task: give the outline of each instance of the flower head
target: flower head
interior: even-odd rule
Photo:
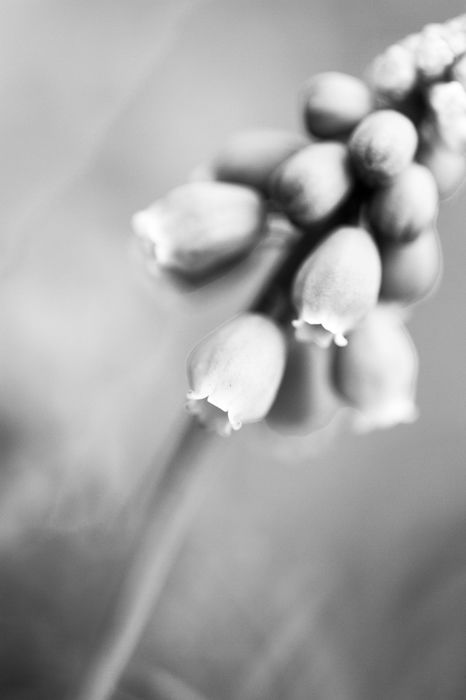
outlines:
[[[369,233],[362,228],[352,227],[341,227],[332,232],[327,238],[323,240],[305,261],[298,272],[293,289],[294,302],[298,312],[298,319],[293,322],[298,340],[315,342],[323,347],[329,346],[333,340],[337,345],[346,345],[345,334],[357,324],[377,302],[381,277],[381,267],[380,258],[375,244]]]
[[[132,220],[134,232],[150,250],[159,266],[180,271],[189,274],[200,274],[226,262],[251,249],[263,229],[265,220],[265,205],[261,196],[251,188],[236,184],[208,181],[196,181],[177,187],[148,208],[135,214]]]
[[[187,395],[188,402],[187,407],[190,412],[197,415],[201,421],[221,433],[228,434],[233,430],[238,430],[243,424],[262,420],[268,412],[273,402],[283,376],[286,357],[286,343],[283,331],[270,319],[257,313],[244,313],[221,325],[202,340],[191,352],[187,361],[188,382],[191,388]]]
[[[415,395],[418,367],[418,359],[414,345],[406,329],[398,316],[391,310],[378,305],[351,334],[350,342],[346,348],[338,348],[335,353],[334,368],[334,384],[340,395],[359,412],[354,425],[361,430],[393,426],[399,423],[408,423],[414,421],[418,414],[415,402]]]

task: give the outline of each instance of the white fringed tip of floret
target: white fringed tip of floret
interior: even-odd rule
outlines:
[[[189,390],[186,396],[186,409],[191,415],[195,416],[202,425],[222,436],[226,437],[230,436],[232,432],[240,430],[242,426],[242,421],[235,416],[232,411],[228,411],[224,402],[220,407],[218,397],[214,396],[206,396],[192,390]]]
[[[331,346],[332,342],[337,346],[342,347],[346,346],[348,342],[344,334],[341,329],[336,326],[339,324],[333,323],[331,319],[326,320],[322,320],[316,316],[314,320],[309,319],[309,317],[296,319],[291,322],[295,330],[295,337],[299,342],[310,343],[314,343],[320,347],[327,348]]]
[[[153,267],[166,266],[170,266],[173,261],[173,252],[169,244],[169,240],[165,233],[165,226],[163,213],[160,207],[156,204],[149,208],[139,211],[134,214],[131,220],[132,229],[137,238],[140,242],[143,250],[153,262]]]

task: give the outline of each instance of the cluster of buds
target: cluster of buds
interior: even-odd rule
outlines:
[[[384,427],[416,419],[417,354],[404,323],[406,310],[429,295],[439,280],[442,264],[440,244],[436,226],[439,198],[458,186],[465,169],[466,135],[466,15],[441,25],[431,25],[386,50],[369,68],[367,82],[341,72],[324,72],[309,79],[301,92],[305,135],[270,129],[249,131],[235,135],[216,156],[190,180],[133,217],[133,228],[151,263],[197,280],[247,256],[270,228],[271,220],[281,219],[292,232],[279,264],[258,299],[245,311],[214,330],[193,349],[188,358],[188,410],[222,435],[264,418],[278,428],[281,424],[298,431],[321,425],[315,389],[326,387],[341,404],[352,408],[356,423],[363,428]]]
[[[367,75],[374,92],[377,105],[392,107],[412,117],[417,123],[420,141],[418,160],[429,167],[435,178],[441,195],[449,195],[456,189],[464,177],[466,169],[464,155],[466,151],[466,14],[441,24],[430,24],[417,34],[412,34],[390,47],[375,59]]]

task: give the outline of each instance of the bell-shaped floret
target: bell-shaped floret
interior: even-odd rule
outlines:
[[[353,407],[358,410],[355,426],[362,430],[367,429],[388,427],[401,423],[408,423],[414,421],[418,414],[415,402],[415,395],[418,367],[418,358],[413,342],[398,315],[389,309],[377,306],[352,333],[347,348],[336,348],[333,373],[335,387],[340,395]]]
[[[335,230],[315,248],[300,268],[294,283],[293,294],[294,303],[299,317],[293,322],[298,340],[315,342],[323,347],[329,346],[333,340],[337,345],[346,345],[346,333],[354,328],[377,302],[381,278],[381,263],[377,248],[370,234],[364,229],[357,227],[342,227]]]
[[[260,421],[266,416],[274,400],[284,373],[286,357],[286,340],[283,332],[273,320],[258,313],[244,313],[223,324],[206,336],[191,352],[187,361],[187,374],[190,388],[187,407],[190,412],[198,416],[200,421],[220,433],[227,434],[240,428],[242,424]]]
[[[263,198],[253,189],[241,185],[209,181],[196,181],[177,187],[146,209],[135,214],[132,220],[133,230],[146,246],[160,267],[176,270],[189,275],[203,274],[249,251],[255,244],[264,228],[266,211]]]

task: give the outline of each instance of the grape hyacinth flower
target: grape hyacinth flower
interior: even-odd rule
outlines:
[[[414,157],[418,143],[418,136],[413,123],[404,115],[394,110],[385,109],[371,113],[361,121],[352,133],[349,142],[349,148],[353,163],[361,179],[369,186],[385,185],[398,175],[407,167]]]
[[[347,348],[336,348],[333,371],[335,388],[348,404],[358,410],[355,427],[365,431],[375,428],[383,428],[414,421],[418,414],[415,402],[415,394],[418,369],[418,358],[413,342],[398,316],[389,309],[378,305],[352,333]]]
[[[315,342],[323,347],[328,347],[333,340],[336,345],[346,345],[346,333],[357,325],[377,302],[381,279],[381,263],[377,248],[370,234],[362,228],[348,226],[338,228],[322,241],[304,262],[297,275],[293,290],[294,302],[298,312],[298,318],[293,322],[298,340]]]
[[[265,316],[254,313],[244,313],[223,324],[208,335],[192,350],[187,361],[187,372],[190,389],[187,395],[189,411],[198,416],[201,422],[222,434],[228,434],[233,430],[238,430],[243,424],[261,421],[268,412],[274,400],[284,373],[286,357],[286,343],[284,335],[277,324]]]
[[[416,83],[417,75],[417,71],[414,57],[409,49],[400,42],[391,46],[382,54],[374,60],[369,73],[369,79],[377,97],[382,104],[399,103],[406,98],[412,91]]]
[[[333,71],[318,74],[310,78],[305,85],[303,91],[303,108],[305,125],[311,135],[323,138],[337,138],[347,134],[373,109],[373,96],[368,86],[361,80],[353,76]]]
[[[256,243],[264,227],[265,215],[265,205],[261,196],[253,189],[243,185],[209,181],[205,182],[193,182],[177,187],[146,209],[135,214],[132,220],[133,230],[142,241],[159,266],[188,274],[202,274],[250,250]]]

